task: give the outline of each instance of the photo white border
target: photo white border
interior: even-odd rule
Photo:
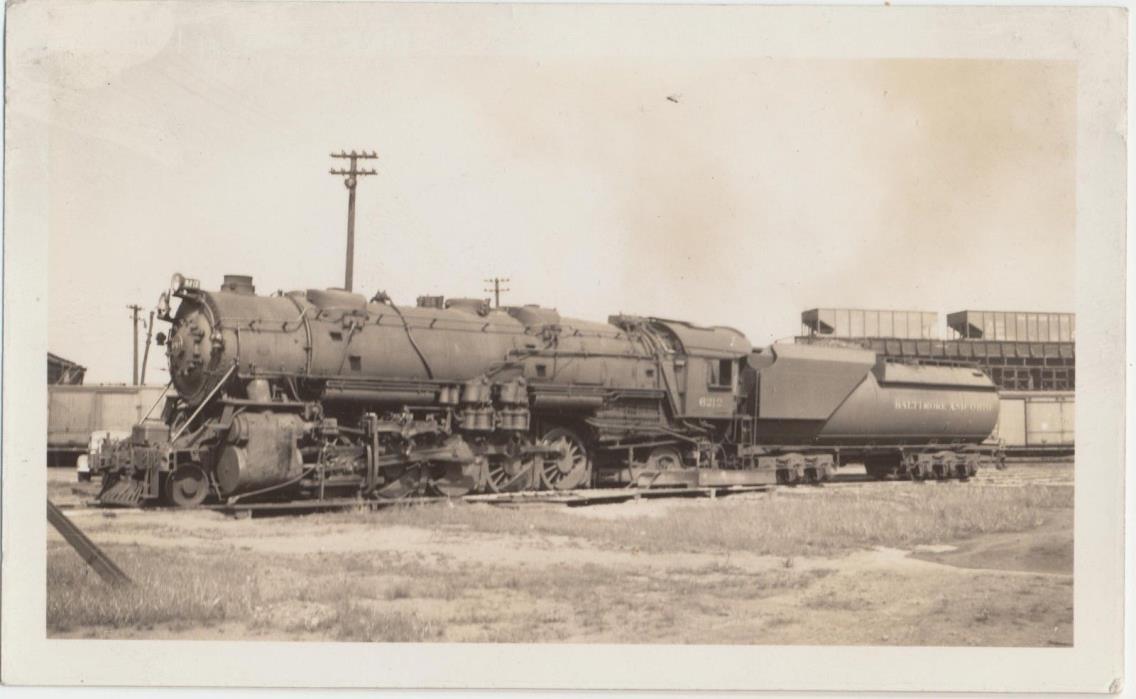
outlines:
[[[763,55],[806,58],[967,58],[1076,61],[1078,73],[1077,249],[1078,368],[1074,648],[1038,649],[747,646],[376,644],[349,643],[49,640],[45,638],[45,483],[43,464],[46,406],[45,384],[48,190],[45,133],[26,123],[6,123],[4,272],[3,515],[2,678],[5,683],[192,685],[439,687],[1037,691],[1107,691],[1122,674],[1121,633],[1123,593],[1125,301],[1127,14],[1116,8],[935,7],[832,7],[516,5],[507,8],[520,36],[547,37],[538,27],[553,21],[565,52],[598,56],[613,46],[568,44],[578,29],[602,17],[604,27],[628,29],[642,12],[663,15],[646,30],[616,32],[620,54],[660,55],[669,51],[669,32],[704,32],[706,52],[761,45]],[[8,6],[6,52],[11,58],[51,34],[43,4],[25,3]],[[390,5],[391,11],[436,13],[438,23],[457,22],[454,6]],[[46,93],[11,91],[9,109],[20,110],[21,100],[46,99]],[[502,7],[464,5],[459,13],[502,11]],[[524,41],[508,46],[486,45],[486,51],[524,51]],[[68,3],[49,3],[54,11],[64,11]]]

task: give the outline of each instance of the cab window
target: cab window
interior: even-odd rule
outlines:
[[[733,362],[729,359],[722,359],[718,360],[708,360],[708,385],[713,388],[723,388],[728,389],[732,388],[733,378]]]

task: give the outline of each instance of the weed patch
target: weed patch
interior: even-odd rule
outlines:
[[[1072,489],[1066,486],[1030,485],[1016,488],[930,483],[907,488],[843,489],[802,497],[776,497],[738,501],[721,500],[674,507],[664,518],[638,517],[619,520],[592,520],[553,509],[505,509],[482,504],[398,506],[375,512],[334,513],[317,516],[329,522],[365,521],[379,525],[399,525],[441,531],[450,529],[525,537],[554,536],[588,540],[592,543],[652,553],[674,551],[745,551],[757,554],[784,556],[786,569],[795,565],[794,556],[825,555],[840,551],[884,546],[899,547],[951,542],[982,534],[1026,531],[1043,525],[1048,510],[1072,507]]]

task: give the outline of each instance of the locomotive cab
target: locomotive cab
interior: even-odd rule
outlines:
[[[741,383],[739,379],[741,367],[753,347],[740,332],[728,327],[701,327],[681,321],[655,319],[651,326],[657,333],[666,335],[665,344],[673,351],[674,389],[678,394],[676,401],[681,417],[708,419],[731,419],[735,416]]]

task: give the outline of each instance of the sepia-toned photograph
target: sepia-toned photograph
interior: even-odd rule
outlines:
[[[1085,578],[1076,574],[1085,468],[1122,480],[1120,443],[1088,464],[1078,349],[1099,373],[1124,347],[1089,343],[1108,322],[1123,339],[1123,259],[1112,302],[1099,296],[1086,319],[1085,248],[1123,237],[1124,195],[1107,208],[1119,227],[1087,226],[1085,174],[1086,91],[1107,92],[1100,116],[1124,121],[1124,83],[1100,83],[1071,53],[994,51],[1006,25],[1039,42],[1053,26],[1086,27],[1109,39],[1123,76],[1125,13],[1011,14],[906,15],[890,30],[887,16],[812,8],[264,3],[50,2],[8,7],[7,181],[12,205],[42,232],[41,317],[47,379],[25,375],[19,388],[47,406],[20,471],[47,494],[47,520],[35,504],[43,641],[147,641],[157,655],[181,642],[270,642],[374,653],[420,642],[454,652],[551,648],[776,648],[1081,649],[1092,631],[1079,603]],[[792,42],[830,14],[853,31],[849,47],[797,51]],[[940,49],[872,49],[876,40],[902,47],[906,26],[954,37]],[[1105,150],[1121,169],[1097,169],[1098,187],[1123,189],[1124,141]],[[6,305],[20,258],[7,255]],[[206,666],[184,683],[222,683]],[[133,666],[126,683],[155,681]]]

